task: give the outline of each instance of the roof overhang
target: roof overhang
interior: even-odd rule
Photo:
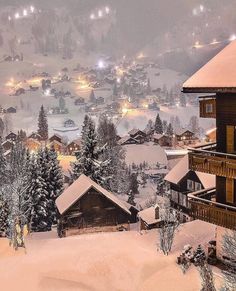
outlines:
[[[234,87],[207,87],[183,87],[182,92],[185,93],[236,93],[236,88]]]

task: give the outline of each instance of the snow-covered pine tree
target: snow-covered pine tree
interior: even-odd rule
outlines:
[[[7,163],[6,159],[4,155],[4,151],[2,145],[1,138],[0,141],[0,186],[4,185],[6,183],[7,177]]]
[[[128,195],[128,199],[127,202],[132,205],[135,206],[136,204],[134,200],[135,196],[132,190],[130,190]]]
[[[48,208],[51,217],[50,219],[52,224],[56,223],[58,214],[57,208],[55,204],[55,201],[58,196],[62,193],[63,187],[63,178],[62,171],[57,158],[57,154],[54,147],[51,147],[48,153],[49,159],[49,192],[50,194],[49,199],[50,197]]]
[[[6,185],[0,187],[0,237],[2,236],[6,236],[7,231],[8,227],[8,223],[9,209],[9,200],[6,194]]]
[[[48,125],[47,118],[43,105],[42,105],[40,109],[38,120],[38,133],[42,138],[42,140],[46,141],[48,138]]]
[[[30,192],[32,196],[33,205],[31,221],[31,229],[37,232],[42,231],[46,231],[51,230],[50,224],[51,225],[50,216],[48,212],[48,205],[49,201],[48,200],[49,196],[48,187],[48,174],[46,171],[46,167],[45,163],[48,162],[44,160],[45,156],[44,150],[40,149],[37,156],[36,161],[34,164],[34,169],[31,183]]]
[[[121,146],[117,144],[117,133],[115,125],[105,116],[101,116],[99,120],[97,131],[98,135],[98,146],[103,149],[100,158],[104,161],[110,161],[106,168],[106,175],[111,178],[109,180],[109,185],[106,185],[107,189],[115,193],[127,193],[129,186],[129,180],[127,174],[127,167],[125,161],[125,151]]]
[[[171,123],[169,123],[167,129],[166,134],[171,137],[173,137],[174,131]]]
[[[139,193],[138,187],[139,187],[138,181],[137,179],[137,175],[136,173],[132,173],[130,176],[130,180],[129,189],[134,195]]]
[[[110,179],[107,171],[110,161],[106,160],[100,159],[103,152],[105,148],[105,146],[101,148],[98,147],[98,143],[97,136],[95,128],[95,124],[92,119],[86,116],[84,122],[82,133],[82,140],[81,145],[82,143],[81,150],[76,154],[77,161],[72,165],[73,177],[75,180],[82,174],[90,177],[96,182],[105,187],[105,186],[109,184],[108,180]]]
[[[93,103],[97,100],[96,99],[95,95],[94,90],[91,90],[89,98],[89,100],[92,104]]]
[[[154,127],[155,127],[155,132],[158,134],[163,134],[163,127],[161,119],[159,115],[160,114],[157,114]]]

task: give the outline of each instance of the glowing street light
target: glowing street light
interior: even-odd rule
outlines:
[[[19,19],[20,16],[19,13],[15,13],[14,17],[15,15],[15,19]]]
[[[90,16],[90,19],[93,20],[95,19],[95,14],[92,13]]]
[[[109,14],[110,13],[110,9],[107,5],[105,8],[106,13]]]
[[[8,20],[11,21],[12,20],[11,16],[8,16]]]
[[[23,16],[27,16],[28,14],[27,10],[25,8],[23,11]]]
[[[236,35],[234,34],[230,36],[229,41],[233,41],[236,40]]]
[[[201,12],[205,11],[204,10],[204,6],[203,5],[199,5],[201,6],[199,7]]]
[[[30,10],[33,14],[35,10],[35,7],[31,5],[30,8]]]
[[[103,17],[103,12],[104,11],[100,10],[98,12],[98,17],[101,18]]]
[[[104,61],[100,60],[98,63],[98,67],[101,69],[103,69],[105,66]]]

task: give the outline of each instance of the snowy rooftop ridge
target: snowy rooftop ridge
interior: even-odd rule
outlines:
[[[185,155],[176,165],[175,167],[171,169],[169,173],[166,175],[164,179],[169,182],[174,184],[178,184],[187,174],[190,171],[188,161],[188,155]],[[205,189],[215,187],[215,175],[204,173],[199,172],[195,171],[195,172],[197,176],[201,182]]]
[[[71,206],[83,196],[89,189],[93,188],[106,197],[125,211],[129,214],[131,214],[129,210],[125,204],[113,194],[109,192],[105,189],[96,183],[90,178],[83,174],[79,176],[79,178],[62,193],[56,200],[56,205],[60,213],[61,214],[62,214]]]
[[[183,91],[187,93],[189,92],[202,93],[230,92],[236,92],[236,41],[233,41],[228,45],[205,65],[199,70],[183,84]]]

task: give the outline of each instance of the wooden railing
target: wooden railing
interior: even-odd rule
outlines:
[[[211,174],[219,176],[231,178],[236,179],[236,155],[230,154],[221,153],[212,151],[197,149],[190,149],[189,156],[189,168],[194,171],[197,171]]]
[[[236,207],[231,206],[220,203],[215,202],[210,199],[215,196],[215,189],[206,189],[208,190],[203,190],[193,193],[188,194],[188,197],[191,208],[190,209],[190,214],[193,218],[205,221],[216,225],[235,230],[236,228]]]

